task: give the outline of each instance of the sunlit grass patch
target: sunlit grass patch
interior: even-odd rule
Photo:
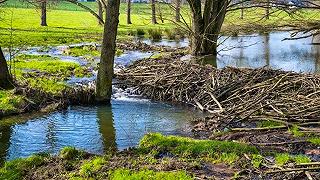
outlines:
[[[25,170],[35,168],[43,164],[45,160],[46,156],[47,157],[49,156],[47,154],[44,154],[40,155],[34,155],[27,158],[22,159],[18,159],[6,162],[4,166],[0,169],[0,179],[22,179],[23,175],[23,173]]]
[[[114,171],[111,171],[110,174],[110,179],[113,180],[135,180],[139,179],[158,180],[170,180],[174,179],[185,180],[192,180],[193,178],[185,173],[184,171],[166,172],[158,172],[150,170],[145,170],[135,171],[127,169],[118,169]]]
[[[291,161],[296,163],[298,164],[303,163],[307,163],[311,162],[310,158],[304,155],[291,155],[287,153],[279,153],[281,154],[276,154],[275,159],[276,163],[278,166],[282,166],[286,164]]]
[[[195,157],[205,157],[212,156],[217,153],[232,153],[236,155],[241,155],[245,153],[258,153],[258,150],[253,146],[241,143],[227,141],[205,140],[198,140],[190,138],[185,137],[171,136],[165,136],[158,133],[154,133],[152,134],[148,134],[144,136],[140,142],[139,146],[141,150],[149,151],[150,152],[155,151],[159,153],[168,152],[180,156],[186,157],[190,156]]]
[[[15,112],[19,110],[18,108],[19,108],[24,101],[24,97],[19,95],[14,94],[13,90],[0,90],[0,112],[5,113],[3,114]]]

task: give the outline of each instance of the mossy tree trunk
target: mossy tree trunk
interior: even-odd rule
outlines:
[[[117,31],[119,20],[119,14],[120,0],[107,0],[107,4],[105,12],[105,17],[104,30],[102,46],[100,62],[97,79],[96,90],[96,101],[99,103],[110,103],[111,99],[112,91],[112,80],[114,72],[114,58],[115,54],[116,42]]]
[[[127,24],[132,24],[131,19],[131,0],[127,0]]]
[[[41,8],[41,26],[47,26],[47,0],[43,0],[39,3],[42,3],[40,4]]]
[[[217,43],[220,31],[225,18],[226,13],[229,2],[228,0],[206,0],[204,4],[204,8],[202,13],[202,7],[201,0],[187,0],[190,6],[192,14],[192,31],[193,29],[191,40],[191,47],[193,55],[217,55]]]
[[[152,24],[157,24],[156,13],[156,0],[151,0],[151,4],[152,14]]]
[[[0,46],[0,89],[10,89],[14,87],[13,85],[13,81],[12,78],[9,73],[7,63],[1,48]]]

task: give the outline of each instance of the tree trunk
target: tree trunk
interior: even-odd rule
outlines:
[[[0,46],[0,89],[9,89],[13,88],[13,83],[12,78],[9,73],[7,63],[1,48]]]
[[[119,14],[120,0],[108,0],[106,10],[105,17],[104,30],[102,46],[100,62],[97,79],[96,90],[96,101],[99,103],[110,103],[111,99],[112,91],[112,80],[114,72],[114,58],[115,54],[117,30],[119,21]]]
[[[175,0],[175,22],[180,22],[180,12],[181,4],[181,0]]]
[[[241,6],[240,19],[243,19],[244,17],[244,4],[243,0],[241,0]]]
[[[103,19],[103,9],[102,4],[100,0],[97,0],[98,6],[98,16],[101,18],[99,19]],[[100,21],[102,20],[98,20],[99,24],[101,25],[104,24]]]
[[[191,51],[192,55],[199,55],[201,47],[201,42],[203,31],[203,22],[201,6],[201,0],[189,0],[190,7],[192,11],[192,28],[191,45]]]
[[[46,0],[42,0],[41,3],[41,26],[47,26],[47,4]]]
[[[157,24],[156,15],[156,0],[151,0],[151,4],[152,14],[152,24]]]
[[[270,0],[267,0],[267,6],[265,10],[265,18],[268,19],[269,19],[269,14],[270,14],[269,10],[270,6]]]
[[[192,11],[192,25],[193,35],[191,41],[191,47],[193,55],[217,55],[217,43],[220,31],[225,18],[225,16],[229,0],[205,0],[204,11],[202,14],[201,7],[201,0],[188,0]],[[202,16],[203,13],[203,18]]]
[[[132,24],[131,19],[131,0],[127,0],[127,24]]]

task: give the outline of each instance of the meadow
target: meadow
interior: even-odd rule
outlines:
[[[48,45],[84,42],[96,42],[101,40],[103,28],[91,14],[85,11],[76,5],[65,2],[49,5],[47,18],[48,27],[40,27],[40,10],[29,4],[14,0],[9,1],[0,7],[0,15],[1,19],[0,28],[0,45],[4,47],[14,47],[42,45],[46,46]],[[225,34],[237,35],[241,33],[251,33],[269,31],[274,30],[287,25],[306,26],[306,24],[313,22],[320,18],[320,14],[315,11],[309,10],[300,10],[292,14],[281,11],[275,9],[269,20],[263,19],[264,9],[249,9],[244,12],[244,18],[240,20],[240,11],[234,11],[228,12],[223,28],[222,33]],[[158,16],[158,24],[155,25],[151,24],[151,9],[149,4],[137,3],[132,4],[132,25],[126,25],[126,3],[122,3],[120,10],[120,20],[118,32],[118,39],[129,39],[132,35],[136,35],[138,31],[144,31],[146,35],[149,29],[160,29],[164,32],[179,27],[173,21],[174,14],[172,9],[166,4],[158,4],[158,13],[160,8],[165,22],[162,22]],[[190,17],[191,17],[187,3],[182,7],[182,14],[186,24],[191,25]],[[84,4],[94,10],[98,9],[96,2],[85,2]]]

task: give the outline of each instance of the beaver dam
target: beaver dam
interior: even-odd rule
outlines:
[[[320,75],[307,73],[319,71],[318,48],[312,46],[304,39],[294,43],[280,40],[288,33],[271,33],[270,35],[244,36],[228,39],[227,44],[245,43],[243,48],[235,47],[226,52],[221,49],[219,59],[189,59],[184,48],[187,41],[181,41],[177,49],[168,46],[174,46],[176,42],[162,41],[154,44],[168,45],[167,47],[146,44],[139,42],[131,44],[127,43],[118,44],[118,48],[123,50],[115,60],[116,68],[111,106],[84,105],[93,99],[96,68],[100,58],[96,55],[100,45],[89,43],[67,46],[53,47],[49,49],[39,48],[31,48],[23,52],[33,58],[49,58],[53,61],[76,62],[87,76],[76,76],[74,67],[65,76],[57,78],[71,87],[52,95],[23,86],[12,93],[25,94],[37,94],[27,107],[36,110],[46,107],[55,109],[59,106],[65,107],[50,114],[28,114],[2,119],[0,123],[0,161],[12,160],[38,153],[45,152],[59,156],[50,157],[40,154],[39,166],[27,171],[23,169],[22,174],[28,179],[67,179],[71,177],[80,177],[97,179],[108,176],[106,172],[121,168],[136,170],[150,169],[155,171],[176,172],[172,177],[177,177],[182,170],[193,178],[202,179],[210,178],[225,179],[235,178],[242,179],[292,179],[319,178],[320,160],[320,125],[318,121],[320,113]],[[23,71],[24,78],[34,79],[43,74],[53,79],[61,75],[39,71]],[[64,146],[71,146],[89,153],[84,153]],[[68,153],[74,154],[75,159],[69,159]],[[164,135],[154,134],[144,135],[150,132],[158,132]],[[281,44],[281,48],[275,48],[274,44]],[[115,149],[120,150],[109,156]],[[150,44],[155,42],[144,41]],[[189,179],[182,175],[183,179]]]
[[[316,140],[320,132],[319,120],[320,116],[320,75],[314,74],[304,74],[271,69],[267,68],[250,69],[246,68],[235,68],[227,67],[222,69],[218,69],[211,66],[203,66],[179,60],[179,55],[174,55],[164,59],[160,59],[138,62],[128,68],[123,70],[117,74],[117,78],[121,80],[124,84],[135,88],[136,92],[152,99],[163,101],[185,103],[193,106],[203,111],[209,112],[210,116],[197,120],[193,130],[203,137],[210,137],[211,139],[228,140],[236,140],[254,145],[265,152],[277,151],[278,152],[289,152],[295,154],[307,154],[318,160],[320,156],[317,146],[309,142]],[[310,164],[311,168],[320,169],[320,166],[314,167],[314,164]],[[293,133],[288,133],[288,129]],[[297,167],[297,171],[302,167]]]

